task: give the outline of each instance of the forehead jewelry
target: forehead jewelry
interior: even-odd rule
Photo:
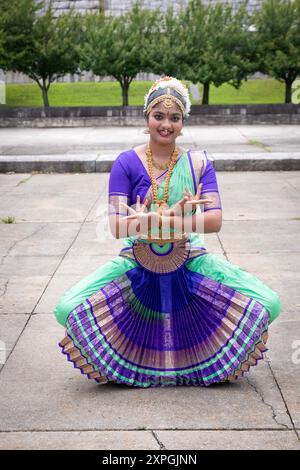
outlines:
[[[171,108],[173,104],[174,103],[178,105],[181,110],[183,114],[183,116],[186,114],[184,106],[182,102],[176,97],[172,95],[168,94],[164,95],[161,95],[156,98],[150,102],[146,109],[147,115],[152,110],[155,105],[161,102],[163,102],[164,106],[167,108]]]
[[[163,99],[163,103],[166,108],[171,108],[173,105],[173,100],[169,97],[171,96],[167,96],[167,97]]]
[[[182,110],[183,116],[189,116],[191,104],[187,87],[179,80],[174,77],[166,76],[162,78],[155,81],[151,87],[149,91],[144,97],[144,111],[147,115],[155,105],[159,102],[164,101],[168,99],[176,103],[180,108]],[[148,104],[148,100],[153,92],[161,88],[165,90],[165,94],[157,97]],[[184,98],[184,104],[181,99],[170,94],[170,90],[174,90]],[[166,107],[172,107],[170,102],[166,101]]]

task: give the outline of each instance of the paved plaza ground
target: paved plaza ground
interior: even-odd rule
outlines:
[[[219,233],[206,235],[205,242],[208,250],[257,276],[278,293],[282,302],[282,313],[270,326],[267,356],[253,370],[234,383],[217,384],[206,388],[185,386],[169,388],[140,389],[116,384],[99,385],[83,376],[67,362],[57,345],[64,335],[64,329],[55,320],[53,310],[61,295],[79,280],[118,254],[122,241],[109,238],[105,215],[109,173],[69,174],[0,174],[0,217],[15,216],[16,224],[0,224],[0,344],[6,348],[6,361],[0,368],[0,449],[153,449],[300,449],[300,291],[299,287],[300,235],[300,173],[295,171],[217,172],[223,207],[224,225]],[[262,135],[261,141],[282,149],[290,143],[293,152],[299,144],[288,125],[286,134],[281,134],[281,141],[273,131],[272,142]],[[19,148],[20,134],[15,133],[1,147]],[[24,146],[32,146],[32,130],[21,129]],[[58,139],[53,144],[71,150],[66,144],[60,142],[60,130],[51,130]],[[49,134],[43,145],[43,130],[39,136],[39,142],[46,150]],[[124,150],[134,145],[125,139],[122,144]],[[89,136],[98,134],[95,129],[86,131]],[[98,233],[107,234],[99,242]],[[239,151],[246,151],[242,143]]]
[[[0,128],[0,155],[57,155],[94,154],[113,151],[115,153],[120,152],[144,142],[147,137],[143,132],[145,126],[117,126],[113,127],[86,127],[44,128]],[[266,152],[276,153],[280,152],[291,153],[300,152],[300,125],[273,125],[211,125],[193,126],[185,125],[183,129],[183,136],[178,137],[176,142],[186,148],[195,147],[205,148],[214,153],[229,153],[234,154],[241,153],[245,154]]]
[[[67,362],[57,345],[64,335],[64,329],[56,321],[52,312],[61,295],[83,277],[117,255],[123,242],[112,238],[107,227],[106,210],[109,173],[22,173],[0,174],[0,217],[12,216],[17,219],[15,224],[0,224],[0,347],[0,358],[4,364],[0,365],[0,449],[153,449],[300,449],[300,271],[300,171],[217,171],[219,187],[223,204],[223,225],[220,233],[205,235],[205,242],[208,250],[259,277],[280,295],[283,311],[269,328],[268,351],[264,361],[235,383],[213,385],[207,388],[187,387],[141,389],[115,384],[99,385],[83,376]],[[67,128],[63,129],[0,129],[0,156],[65,156],[79,154],[115,154],[147,140],[141,128]],[[205,148],[214,155],[223,153],[247,156],[254,153],[275,154],[299,154],[300,142],[299,126],[264,126],[196,126],[184,129],[184,135],[178,143],[186,148],[195,147]]]

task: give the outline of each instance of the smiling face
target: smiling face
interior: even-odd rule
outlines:
[[[177,104],[173,102],[172,107],[168,108],[165,107],[163,102],[159,102],[158,104],[153,107],[148,116],[147,121],[148,129],[149,127],[150,138],[160,144],[167,144],[169,145],[174,142],[182,130],[183,124],[182,112]]]

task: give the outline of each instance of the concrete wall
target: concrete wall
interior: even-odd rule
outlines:
[[[82,13],[86,11],[96,11],[99,6],[99,0],[57,0],[53,2],[53,7],[57,12],[59,14],[67,10],[73,5],[76,9],[76,10]],[[131,9],[134,0],[102,0],[101,4],[107,14],[111,14],[117,16],[122,14]],[[187,4],[189,0],[143,0],[143,6],[146,8],[153,9],[158,8],[165,12],[169,6],[173,6],[174,12],[178,11]],[[203,4],[211,4],[222,3],[220,2],[231,4],[235,7],[238,7],[242,2],[242,0],[203,0]],[[249,0],[248,8],[252,11],[260,6],[263,0]],[[50,0],[46,0],[48,4]]]
[[[127,107],[117,106],[112,107],[52,107],[47,109],[41,108],[0,108],[0,127],[88,127],[92,126],[96,127],[109,126],[141,126],[145,125],[142,106],[131,106]],[[272,104],[262,105],[196,105],[192,106],[190,117],[186,121],[186,126],[193,125],[255,124],[300,124],[300,105],[292,104]]]

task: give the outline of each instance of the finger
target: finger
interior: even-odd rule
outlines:
[[[200,196],[202,188],[202,184],[201,182],[198,186],[197,190],[196,197],[200,198]]]
[[[187,204],[199,204],[204,203],[204,200],[200,200],[196,199],[198,200],[191,200],[187,201]],[[206,200],[205,201],[206,203]]]
[[[149,202],[147,198],[146,198],[143,203],[142,207],[142,211],[145,211],[146,207],[147,209],[148,207]]]
[[[198,200],[191,200],[187,201],[187,204],[192,205],[202,203]]]
[[[136,210],[139,211],[140,209],[140,195],[137,195]]]
[[[185,187],[185,189],[188,195],[192,196],[192,192],[190,191],[188,187]]]
[[[184,198],[183,198],[180,200],[179,200],[177,204],[181,206],[182,206],[189,200],[189,196],[184,196]]]
[[[191,200],[187,201],[187,204],[196,204],[211,203],[214,201],[210,199],[198,199],[196,200]]]
[[[132,219],[136,219],[137,217],[137,215],[136,214],[132,214],[132,215],[122,217],[121,220]]]

